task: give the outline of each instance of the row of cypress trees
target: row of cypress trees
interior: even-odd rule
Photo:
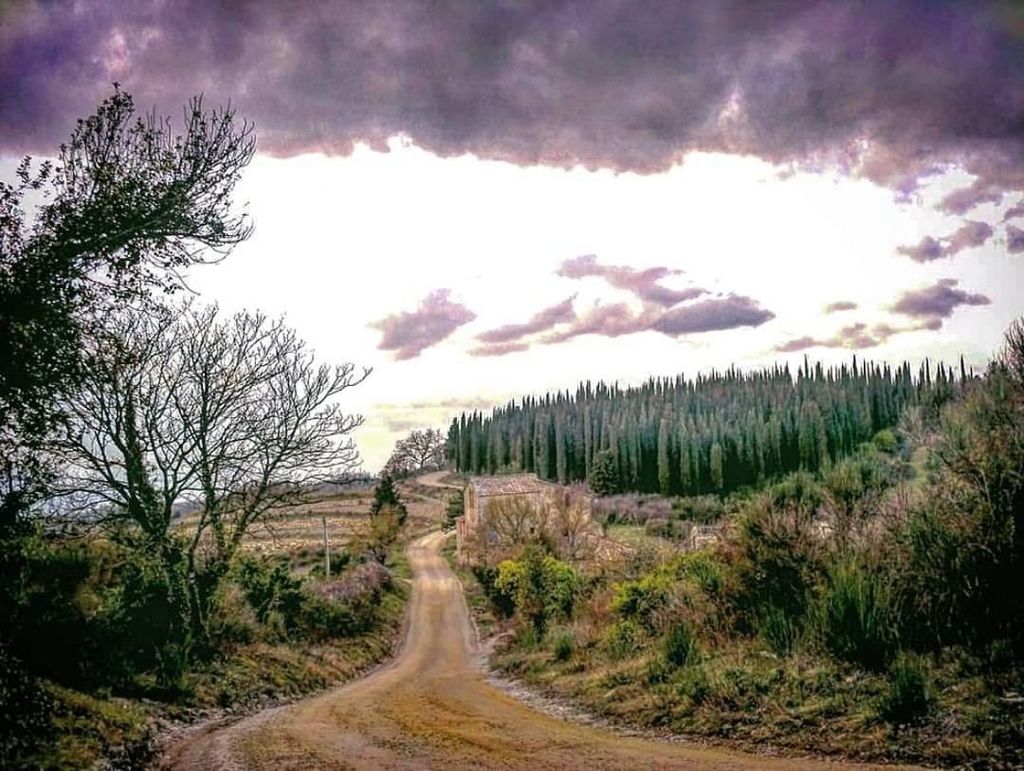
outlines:
[[[969,376],[961,359],[959,373],[940,363],[934,370],[926,360],[914,374],[908,361],[898,366],[858,362],[855,356],[851,365],[826,368],[805,360],[794,376],[785,364],[746,373],[735,369],[687,377],[651,379],[636,387],[581,382],[575,391],[526,397],[495,408],[489,417],[479,412],[463,414],[450,425],[446,450],[449,463],[457,471],[478,475],[517,471],[532,472],[547,480],[569,483],[590,479],[596,463],[601,466],[600,477],[611,480],[600,492],[616,490],[681,495],[727,493],[801,468],[815,473],[897,423],[904,410],[915,405],[930,415],[955,394]]]

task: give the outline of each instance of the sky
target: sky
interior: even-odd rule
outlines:
[[[589,379],[635,383],[650,377],[785,362],[959,358],[981,367],[1024,302],[1024,9],[1005,2],[632,2],[605,0],[526,2],[329,2],[277,3],[185,1],[27,2],[0,2],[0,176],[9,180],[21,154],[48,155],[118,82],[141,107],[174,117],[194,93],[255,123],[259,151],[235,191],[256,225],[254,234],[219,265],[193,269],[187,283],[208,302],[284,315],[324,360],[374,368],[369,380],[344,395],[343,406],[367,419],[357,437],[367,469],[380,468],[395,440],[414,428],[445,427],[453,415]]]

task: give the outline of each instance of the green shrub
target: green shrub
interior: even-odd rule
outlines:
[[[324,640],[348,634],[355,626],[352,614],[346,605],[332,601],[327,598],[315,593],[309,593],[304,596],[298,620],[298,626],[302,632],[303,636],[313,640]]]
[[[920,660],[905,655],[898,658],[889,670],[888,689],[878,701],[878,715],[889,723],[900,724],[911,723],[926,715],[930,708],[931,700],[927,678]]]
[[[772,651],[780,656],[787,656],[796,648],[802,633],[802,624],[798,619],[794,619],[778,607],[769,606],[763,609],[758,619],[758,629],[762,638],[767,642]]]
[[[882,577],[871,573],[863,565],[847,562],[834,567],[829,571],[828,580],[821,598],[818,619],[822,639],[829,651],[839,658],[872,669],[882,669],[890,659],[895,639],[889,595]]]
[[[655,630],[658,615],[666,606],[670,598],[671,578],[663,573],[656,571],[645,576],[639,580],[622,582],[618,587],[616,593],[612,600],[611,608],[622,617],[637,622],[650,631]]]
[[[669,664],[663,656],[655,656],[648,662],[646,676],[647,683],[651,684],[667,682],[670,678],[674,671],[674,667]]]
[[[2,643],[0,643],[0,767],[30,767],[26,760],[38,746],[46,741],[52,733],[53,700],[43,689],[42,684],[24,668],[22,662],[13,657]]]
[[[701,524],[709,524],[721,519],[725,512],[725,507],[719,497],[714,495],[703,495],[679,498],[673,501],[673,508],[677,513],[679,519]]]
[[[760,495],[748,504],[741,519],[737,555],[730,568],[734,580],[730,583],[731,597],[749,628],[757,632],[761,621],[778,610],[793,622],[801,624],[806,615],[813,587],[820,581],[823,571],[823,546],[810,532],[810,514],[793,502],[783,509],[771,496]],[[791,494],[798,497],[805,495],[802,484],[790,479],[789,485],[799,489]],[[801,480],[803,475],[792,475]]]
[[[686,667],[680,674],[677,687],[679,694],[688,698],[695,704],[699,704],[707,700],[711,693],[711,686],[706,671],[702,665]]]
[[[498,568],[481,565],[472,567],[473,575],[481,587],[485,595],[491,603],[493,608],[501,618],[511,618],[515,612],[515,597],[499,588],[496,584],[498,575]]]
[[[720,591],[724,583],[724,572],[722,562],[712,554],[706,551],[697,551],[680,556],[668,564],[667,569],[678,579],[687,579],[693,581],[700,589],[709,594],[715,594]]]
[[[696,642],[692,633],[688,626],[683,623],[676,623],[670,630],[663,643],[663,656],[666,663],[676,668],[686,666],[698,658],[698,652]]]
[[[336,550],[332,549],[330,555],[330,561],[331,577],[336,576],[345,570],[352,563],[352,554],[344,548],[340,547]],[[309,576],[316,578],[325,578],[325,563],[322,549],[315,551],[315,554],[311,555],[312,565],[309,572]]]
[[[571,566],[547,554],[537,545],[526,546],[519,560],[505,560],[498,567],[498,573],[494,583],[494,589],[514,599],[516,611],[534,626],[538,638],[542,638],[550,618],[570,618],[579,590],[579,578]]]
[[[558,661],[567,661],[573,655],[575,648],[575,638],[571,631],[565,630],[556,636],[553,648],[554,658]]]
[[[877,449],[886,453],[893,453],[897,448],[897,438],[891,429],[882,429],[876,433],[872,439],[872,442]]]
[[[305,600],[302,590],[302,581],[292,576],[288,562],[283,560],[274,561],[245,556],[239,563],[236,569],[237,579],[259,623],[266,624],[269,615],[274,612],[279,613],[284,620],[286,628],[293,628],[298,622],[300,613]]]
[[[609,627],[605,635],[604,644],[610,656],[614,659],[623,659],[637,652],[639,648],[640,630],[634,621],[624,619],[616,622]]]

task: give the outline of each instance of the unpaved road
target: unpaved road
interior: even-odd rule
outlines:
[[[397,658],[364,679],[286,707],[268,710],[225,727],[213,729],[179,742],[166,753],[159,767],[175,769],[470,769],[707,769],[830,768],[821,760],[775,759],[675,743],[624,736],[606,730],[574,724],[536,712],[488,684],[459,582],[440,553],[444,535],[433,532],[414,542],[407,551],[415,579],[410,603],[407,636]]]

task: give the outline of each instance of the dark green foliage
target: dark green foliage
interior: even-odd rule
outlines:
[[[292,576],[287,561],[283,560],[274,561],[252,557],[246,557],[239,561],[237,568],[237,579],[259,623],[266,624],[273,613],[279,614],[283,620],[286,628],[294,628],[298,622],[304,599],[301,580]]]
[[[776,607],[769,605],[760,609],[757,618],[757,626],[763,639],[768,643],[774,653],[780,656],[786,656],[793,652],[802,636],[803,628],[803,618],[795,617]]]
[[[256,148],[251,125],[235,126],[232,111],[206,112],[198,98],[187,107],[185,134],[173,137],[169,125],[155,118],[137,119],[132,98],[116,88],[93,115],[79,121],[67,144],[61,145],[55,162],[47,161],[34,170],[26,158],[13,183],[0,182],[0,480],[0,525],[7,526],[45,491],[51,470],[41,445],[63,418],[62,398],[70,394],[82,372],[83,337],[112,308],[131,302],[143,302],[151,289],[170,291],[178,287],[182,270],[204,259],[202,245],[224,252],[249,236],[249,222],[234,212],[230,193]],[[38,194],[43,202],[31,218],[25,215],[23,197]]]
[[[399,495],[393,478],[388,474],[383,474],[375,489],[370,511],[371,516],[375,517],[383,510],[389,510],[397,513],[399,526],[403,525],[407,517],[407,510]]]
[[[676,623],[670,629],[664,641],[662,653],[665,661],[670,665],[677,668],[685,666],[696,660],[698,656],[697,646],[692,631],[685,623]]]
[[[822,640],[829,651],[839,658],[875,670],[883,668],[892,655],[895,645],[895,624],[885,576],[870,571],[862,564],[850,561],[835,565],[830,569],[820,602],[819,622]]]
[[[499,566],[494,588],[504,595],[513,599],[516,612],[531,624],[538,640],[542,638],[551,619],[571,617],[579,589],[579,577],[571,566],[546,553],[539,545],[531,544],[525,547],[518,560],[505,560]]]
[[[37,746],[48,738],[52,730],[52,701],[36,677],[27,671],[23,663],[12,655],[6,647],[0,644],[0,766],[13,768],[26,767],[24,759],[30,756]]]
[[[566,661],[570,659],[575,650],[575,639],[573,635],[570,631],[566,630],[558,634],[554,641],[553,652],[554,656],[557,661]]]
[[[447,454],[460,472],[491,473],[497,469],[531,471],[548,480],[588,481],[598,496],[630,491],[676,495],[726,494],[801,470],[815,474],[874,438],[883,451],[892,451],[896,441],[890,431],[907,408],[934,403],[940,390],[947,401],[956,391],[952,371],[940,364],[933,379],[924,369],[915,377],[906,363],[896,368],[855,363],[830,370],[808,364],[794,377],[785,366],[744,374],[736,371],[649,381],[635,388],[583,383],[573,393],[561,392],[540,398],[529,397],[494,409],[489,418],[477,412],[454,421],[449,431]]]
[[[591,468],[589,479],[589,484],[594,493],[601,496],[613,495],[619,492],[620,487],[616,459],[613,451],[608,450],[597,453],[594,459]]]
[[[726,510],[720,498],[713,495],[683,497],[673,501],[673,508],[679,519],[701,524],[707,524],[716,522],[723,516]]]
[[[449,532],[457,526],[457,521],[464,513],[464,496],[462,492],[456,492],[449,495],[446,507],[446,515],[442,527],[442,532]]]
[[[888,679],[888,689],[878,701],[878,715],[888,722],[896,724],[905,724],[913,722],[926,715],[930,708],[932,702],[927,678],[921,663],[913,657],[903,655],[890,667]]]
[[[749,504],[741,522],[738,547],[740,551],[734,569],[739,591],[738,601],[755,627],[759,621],[780,612],[795,623],[805,617],[813,588],[820,579],[823,569],[821,546],[810,534],[808,517],[799,511],[779,507],[770,497],[760,496]]]
[[[1009,329],[1003,354],[989,366],[985,378],[974,383],[961,401],[948,404],[942,413],[939,436],[933,451],[931,494],[912,513],[901,535],[904,563],[897,582],[900,604],[905,609],[904,637],[921,647],[934,650],[950,644],[963,644],[978,652],[1001,640],[1010,640],[1018,656],[1024,655],[1024,594],[1020,590],[1024,559],[1024,323],[1017,321]]]
[[[511,618],[515,612],[515,598],[498,587],[496,583],[498,576],[498,568],[484,565],[474,565],[472,571],[474,576],[500,617],[505,618]]]
[[[610,656],[614,659],[620,659],[634,654],[639,648],[641,632],[637,625],[632,620],[624,619],[616,622],[609,627],[605,636],[604,643]]]

